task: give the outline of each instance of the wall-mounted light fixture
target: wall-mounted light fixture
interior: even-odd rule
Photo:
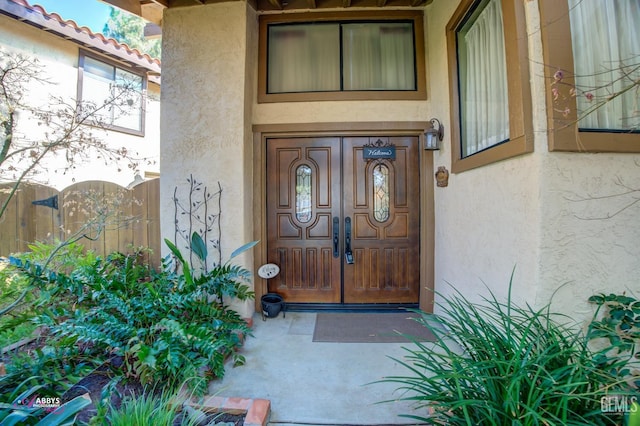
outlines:
[[[432,125],[432,127],[425,130],[425,141],[424,150],[440,150],[440,143],[443,139],[444,133],[444,127],[438,119],[433,118],[429,121]]]

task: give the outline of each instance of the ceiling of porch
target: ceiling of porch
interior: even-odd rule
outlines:
[[[411,7],[415,8],[425,6],[434,0],[230,0],[234,1],[248,1],[257,10],[262,12],[273,11],[286,11],[333,8],[356,8],[369,7],[382,8]],[[167,8],[191,6],[195,7],[213,3],[217,3],[226,0],[101,0],[104,2],[142,17],[149,21],[161,25],[163,10]]]

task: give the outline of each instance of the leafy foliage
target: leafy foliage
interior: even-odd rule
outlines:
[[[250,331],[245,321],[225,304],[224,299],[230,297],[246,300],[254,296],[245,282],[251,276],[247,270],[227,263],[202,274],[194,274],[185,262],[182,273],[174,272],[168,265],[160,272],[151,270],[148,265],[140,264],[138,256],[114,253],[105,259],[91,255],[78,262],[75,269],[54,272],[29,259],[12,259],[14,267],[36,282],[40,296],[38,306],[42,307],[35,322],[49,327],[52,339],[59,348],[81,348],[102,358],[116,355],[124,358],[124,374],[145,384],[158,382],[176,385],[186,381],[200,392],[206,390],[206,380],[190,380],[195,377],[223,377],[225,359],[231,356],[237,365],[245,361],[236,351]],[[182,257],[179,251],[167,241],[178,258]],[[194,244],[200,244],[198,237],[194,237]]]
[[[35,350],[33,354],[15,354],[7,365],[7,375],[0,378],[0,395],[5,395],[12,392],[20,383],[29,382],[33,385],[45,385],[53,391],[62,392],[73,383],[79,381],[82,377],[104,361],[104,356],[98,356],[85,348],[81,347],[59,347],[49,344]]]
[[[176,426],[221,425],[228,424],[219,421],[224,412],[207,412],[193,408],[193,404],[197,405],[200,401],[194,398],[189,398],[184,394],[163,390],[159,392],[149,388],[144,394],[125,397],[118,407],[112,406],[100,425],[107,424],[111,426],[129,426],[133,425],[140,426]]]
[[[597,341],[603,338],[606,343],[602,349],[596,354],[596,360],[603,369],[610,370],[611,374],[628,379],[629,383],[637,389],[640,389],[640,300],[625,295],[608,294],[610,295],[600,294],[589,297],[589,302],[598,305],[593,321],[589,324],[588,336],[590,340]]]
[[[0,260],[0,310],[10,305],[15,306],[7,314],[0,317],[0,347],[4,347],[19,340],[30,336],[36,327],[30,320],[34,315],[29,308],[33,301],[33,297],[28,291],[22,299],[18,301],[20,295],[24,292],[28,285],[27,279],[15,271],[8,262],[4,260]]]
[[[73,347],[59,347],[46,345],[36,350],[31,354],[19,352],[10,357],[6,365],[7,374],[0,378],[0,425],[11,424],[11,419],[21,419],[19,424],[28,425],[36,424],[43,425],[48,424],[72,424],[74,419],[62,416],[64,410],[72,410],[64,413],[74,415],[84,407],[81,400],[71,404],[63,404],[57,416],[50,417],[46,420],[49,410],[33,405],[37,398],[55,398],[59,402],[59,397],[75,383],[101,363],[102,359],[92,354],[88,357],[87,351],[81,348]],[[55,422],[65,420],[62,423]],[[37,422],[42,419],[42,423]]]
[[[38,398],[50,398],[51,401],[59,401],[58,397],[43,391],[42,387],[37,385],[23,390],[24,384],[15,389],[11,397],[11,403],[0,403],[0,417],[1,425],[14,425],[59,426],[63,425],[68,426],[75,424],[75,419],[78,413],[85,407],[90,404],[91,400],[83,396],[79,396],[49,411],[43,405],[35,403]]]
[[[146,22],[141,18],[137,16],[112,7],[109,18],[103,29],[103,34],[108,37],[112,37],[120,42],[125,43],[130,47],[137,49],[142,53],[146,53],[155,58],[161,58],[161,38],[151,39],[144,37],[144,29]]]
[[[107,416],[108,424],[112,426],[128,426],[132,425],[141,426],[170,426],[174,425],[180,409],[179,405],[171,400],[175,397],[169,393],[163,393],[156,395],[150,392],[146,394],[138,396],[125,398],[122,402],[121,406],[117,408],[113,407]],[[186,420],[177,424],[184,426],[198,424],[192,421]]]
[[[408,376],[387,377],[385,381],[398,383],[404,393],[401,399],[415,402],[416,412],[405,416],[430,424],[469,425],[542,425],[546,424],[581,425],[588,424],[595,425],[618,424],[621,419],[614,415],[601,414],[600,399],[607,391],[624,390],[624,383],[608,371],[602,370],[587,345],[588,339],[579,330],[564,323],[566,319],[549,311],[548,307],[537,310],[528,307],[519,307],[512,302],[510,292],[507,301],[501,303],[492,293],[480,303],[470,302],[460,292],[437,303],[443,314],[437,317],[424,316],[419,321],[436,335],[435,343],[414,342],[414,348],[407,348],[408,355],[403,360],[396,360],[409,370]]]

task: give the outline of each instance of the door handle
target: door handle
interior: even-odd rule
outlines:
[[[351,218],[346,216],[345,221],[345,258],[347,264],[353,264],[354,262],[353,256],[351,248]]]
[[[333,257],[336,258],[340,257],[339,248],[339,234],[340,228],[339,223],[339,219],[337,216],[333,218]]]

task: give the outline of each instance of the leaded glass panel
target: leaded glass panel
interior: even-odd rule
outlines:
[[[384,164],[379,164],[374,167],[373,174],[373,185],[374,197],[373,201],[374,217],[378,222],[384,222],[388,220],[390,215],[389,200],[389,168]]]
[[[299,222],[305,223],[311,221],[312,211],[311,205],[312,197],[312,187],[311,183],[312,179],[312,171],[310,167],[306,165],[302,165],[296,168],[296,217]]]

